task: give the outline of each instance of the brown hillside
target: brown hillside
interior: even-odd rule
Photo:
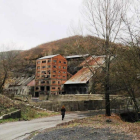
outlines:
[[[104,40],[96,37],[90,36],[83,37],[81,36],[74,36],[70,37],[47,43],[42,44],[29,50],[22,52],[21,53],[22,58],[29,59],[36,59],[43,56],[47,55],[56,54],[68,55],[79,54],[83,54],[87,53],[96,55],[100,55],[104,54],[103,46]],[[121,46],[116,44],[115,44],[112,46]]]

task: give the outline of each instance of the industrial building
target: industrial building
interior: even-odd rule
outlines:
[[[67,80],[67,60],[62,56],[58,54],[55,55],[53,55],[42,57],[36,60],[36,66],[35,83],[35,97],[39,97],[41,93],[41,95],[51,95],[49,94],[57,95],[63,92],[61,87]]]

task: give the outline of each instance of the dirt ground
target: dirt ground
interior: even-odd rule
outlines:
[[[68,123],[63,123],[55,128],[49,129],[47,129],[34,136],[32,139],[35,140],[70,140],[68,139],[75,140],[102,140],[100,139],[107,140],[140,140],[140,122],[132,123],[122,121],[119,116],[118,116],[114,114],[110,117],[107,117],[103,115],[99,115],[91,117],[84,119],[72,121]]]

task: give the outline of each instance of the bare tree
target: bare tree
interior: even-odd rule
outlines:
[[[6,52],[0,52],[0,72],[1,70],[0,77],[0,93],[4,92],[3,91],[3,89],[7,79],[11,76],[12,76],[12,75],[11,71],[14,70],[14,69],[16,65],[16,58],[19,53],[19,51],[6,51],[8,52],[4,51]]]
[[[83,8],[84,16],[84,20],[86,24],[87,33],[103,39],[104,39],[104,42],[98,46],[101,47],[106,57],[105,58],[105,65],[104,70],[103,68],[105,74],[104,81],[104,88],[105,96],[106,104],[105,102],[106,110],[106,115],[109,116],[111,115],[110,108],[110,97],[109,99],[110,91],[110,69],[111,57],[113,54],[112,49],[113,51],[113,43],[118,41],[119,38],[121,34],[121,31],[123,31],[123,25],[124,27],[123,20],[123,16],[126,14],[127,10],[127,6],[128,6],[125,0],[119,0],[121,1],[115,0],[85,0],[84,3],[84,10]]]

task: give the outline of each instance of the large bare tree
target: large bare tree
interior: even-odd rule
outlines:
[[[0,72],[1,70],[0,75],[0,95],[3,91],[3,89],[7,79],[11,77],[9,76],[13,76],[10,74],[12,74],[11,72],[13,69],[14,71],[17,64],[15,63],[17,63],[17,59],[16,58],[19,53],[19,51],[3,51],[5,52],[0,52]]]
[[[101,44],[99,44],[99,47],[102,48],[103,52],[105,55],[105,65],[104,70],[103,68],[105,74],[104,81],[104,86],[105,98],[106,104],[105,102],[106,111],[106,115],[109,116],[111,115],[110,108],[110,97],[109,99],[110,91],[110,68],[111,58],[113,54],[112,50],[113,46],[113,43],[116,43],[121,37],[124,25],[123,20],[124,15],[126,15],[128,6],[128,3],[124,0],[85,0],[84,3],[83,16],[84,14],[84,23],[86,23],[87,34],[91,34],[92,35],[103,39],[105,41]]]

